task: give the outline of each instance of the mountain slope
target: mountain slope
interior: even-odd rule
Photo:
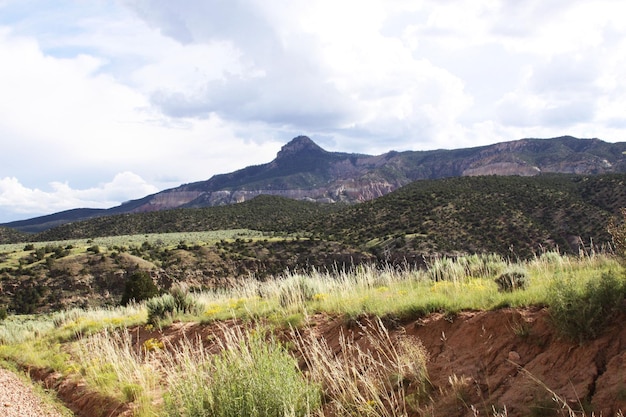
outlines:
[[[298,136],[282,147],[274,160],[266,164],[250,166],[228,174],[215,175],[208,180],[183,185],[135,200],[107,210],[78,209],[5,225],[23,231],[38,232],[60,224],[92,217],[124,213],[149,212],[186,207],[209,207],[243,202],[260,195],[274,195],[300,200],[323,202],[346,202],[351,203],[372,200],[417,180],[480,175],[512,175],[531,176],[543,173],[597,174],[615,172],[626,172],[626,143],[609,143],[596,139],[577,139],[569,136],[550,139],[526,139],[473,148],[449,150],[390,152],[377,156],[325,151],[306,136]]]
[[[0,244],[22,242],[28,239],[29,237],[28,235],[13,228],[5,227],[0,226]]]
[[[286,271],[328,270],[371,263],[420,265],[434,258],[476,253],[497,254],[510,259],[527,259],[546,251],[578,254],[612,242],[606,228],[610,218],[619,216],[619,209],[626,206],[626,174],[581,175],[563,174],[545,174],[532,177],[510,176],[461,177],[417,181],[380,198],[354,205],[312,203],[275,196],[260,196],[240,204],[205,208],[188,208],[100,217],[63,225],[25,238],[39,242],[74,238],[83,242],[72,248],[66,243],[35,243],[21,250],[0,253],[2,287],[0,304],[11,305],[14,311],[29,313],[32,305],[62,308],[79,293],[85,303],[97,294],[99,302],[117,302],[124,287],[124,272],[139,267],[151,270],[163,285],[186,280],[199,288],[220,285],[240,278],[277,276]],[[170,238],[163,235],[152,236],[147,233],[207,231],[224,229],[248,229],[266,232],[251,238],[221,238],[198,243],[176,233],[178,244],[166,243]],[[93,238],[134,233],[139,240],[105,239],[91,247]]]
[[[619,207],[626,207],[626,174],[611,174],[588,176],[547,174],[534,177],[505,176],[461,177],[427,181],[416,181],[390,194],[369,202],[352,206],[319,219],[309,225],[308,230],[319,238],[369,246],[379,257],[385,259],[389,257],[415,259],[434,254],[479,253],[498,253],[504,256],[527,257],[546,249],[558,249],[565,252],[576,253],[594,243],[599,245],[611,241],[606,226],[610,217],[619,215]]]
[[[238,203],[262,194],[278,195],[298,199],[310,199],[322,202],[357,202],[366,201],[386,194],[415,180],[463,176],[488,175],[518,175],[529,176],[544,173],[562,173],[595,174],[610,172],[626,172],[626,143],[610,144],[597,139],[578,139],[571,137],[548,139],[526,139],[481,147],[453,150],[390,152],[377,156],[331,152],[325,151],[307,137],[302,136],[294,139],[283,147],[275,160],[267,164],[245,168],[234,173],[215,176],[209,180],[185,185],[156,194],[144,205],[137,205],[132,211],[150,211],[181,206],[188,207],[199,207]]]
[[[251,229],[265,231],[277,231],[291,233],[298,232],[315,219],[342,208],[338,205],[324,205],[284,198],[284,197],[262,195],[241,204],[200,208],[187,208],[139,213],[130,213],[94,218],[83,221],[65,224],[42,232],[32,237],[38,241],[45,241],[90,238],[131,234],[185,232],[236,229]]]
[[[327,241],[340,242],[358,249],[372,251],[380,260],[399,259],[417,259],[435,254],[444,254],[494,252],[507,256],[526,257],[545,249],[558,248],[564,252],[576,253],[592,242],[599,244],[610,241],[606,228],[609,218],[618,215],[620,207],[626,207],[626,174],[581,175],[565,174],[545,174],[532,177],[509,176],[454,177],[445,179],[416,181],[385,196],[355,205],[322,205],[275,196],[261,196],[241,204],[203,208],[180,209],[102,217],[60,226],[33,236],[38,240],[55,240],[131,234],[232,229],[250,229],[281,233],[295,233],[322,242]]]

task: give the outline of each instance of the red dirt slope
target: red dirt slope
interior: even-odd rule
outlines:
[[[509,417],[568,415],[561,405],[552,399],[555,395],[575,410],[584,410],[587,415],[613,417],[620,410],[626,410],[626,337],[625,314],[619,315],[598,339],[581,345],[558,337],[550,322],[547,310],[539,307],[527,309],[503,309],[495,311],[462,312],[453,317],[435,314],[419,320],[401,323],[388,322],[391,335],[403,333],[419,338],[430,355],[428,370],[432,388],[429,393],[431,399],[422,408],[420,415],[436,417],[489,416],[505,407]],[[151,337],[175,344],[181,337],[194,338],[201,334],[200,340],[215,340],[209,334],[220,335],[219,325],[236,326],[240,324],[233,322],[205,325],[194,323],[176,323],[162,331],[137,328],[132,331],[136,347]],[[326,339],[331,347],[339,348],[338,340],[341,333],[353,333],[355,340],[359,339],[359,327],[342,318],[317,315],[312,317],[304,331]],[[102,408],[102,403],[92,399],[85,404],[71,404],[77,398],[67,395],[70,408],[85,416],[96,415],[89,408],[89,402]],[[115,403],[108,411],[115,410],[112,415],[128,414],[129,408]],[[63,386],[57,381],[50,385]]]

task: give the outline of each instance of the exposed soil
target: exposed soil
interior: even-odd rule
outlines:
[[[574,410],[584,409],[587,415],[614,417],[619,410],[626,410],[626,338],[625,313],[618,316],[599,338],[581,345],[559,337],[550,323],[547,310],[539,307],[526,309],[504,309],[486,312],[482,311],[463,312],[453,317],[437,314],[403,323],[387,322],[392,334],[402,333],[419,338],[429,353],[430,401],[419,415],[450,417],[459,416],[492,415],[494,408],[501,411],[505,406],[509,416],[535,416],[568,415],[561,405],[553,399],[554,395],[563,400]],[[79,416],[107,416],[128,415],[130,408],[122,404],[109,403],[104,399],[80,393],[80,383],[71,386],[50,374],[35,375],[47,381]],[[138,328],[131,331],[138,347],[146,340],[153,337],[176,344],[181,337],[194,338],[200,334],[202,340],[209,340],[208,335],[219,334],[219,324],[175,323],[163,331]],[[343,318],[320,315],[312,317],[306,331],[326,339],[331,347],[338,349],[339,334],[350,332],[358,339],[358,327]],[[238,325],[235,321],[226,325]]]

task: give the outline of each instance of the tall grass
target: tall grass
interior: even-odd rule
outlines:
[[[101,330],[107,328],[111,329],[135,325],[145,322],[146,318],[144,309],[140,306],[134,305],[129,307],[110,309],[92,309],[88,310],[74,309],[46,315],[10,316],[0,323],[0,357],[23,367],[49,368],[62,373],[70,373],[76,370],[70,360],[70,356],[64,347],[64,343],[74,340],[83,336],[96,333]]]
[[[410,319],[435,311],[446,312],[456,312],[465,309],[488,310],[505,306],[517,307],[549,304],[548,291],[554,279],[588,280],[597,274],[620,269],[619,263],[604,255],[573,257],[562,256],[555,252],[548,252],[528,262],[509,263],[498,256],[476,255],[454,259],[444,258],[432,261],[424,271],[408,267],[385,267],[361,266],[349,269],[330,271],[312,271],[306,274],[288,271],[280,276],[263,282],[249,279],[234,283],[231,287],[209,291],[197,295],[199,304],[207,306],[199,320],[212,320],[233,317],[261,317],[276,316],[289,317],[297,314],[308,315],[320,312],[355,317],[366,314]],[[510,285],[497,284],[499,278]]]
[[[223,337],[220,342],[220,353],[210,355],[203,347],[201,340],[196,343],[185,342],[167,358],[170,365],[166,367],[166,377],[168,388],[165,398],[165,411],[168,416],[202,416],[207,415],[219,417],[265,417],[304,416],[313,414],[320,407],[321,398],[318,386],[305,378],[297,366],[296,360],[289,354],[284,345],[273,336],[265,333],[262,328],[256,327],[247,332],[237,328],[222,327]]]
[[[150,348],[134,346],[128,330],[110,331],[106,329],[104,331],[82,339],[75,343],[73,353],[76,371],[83,375],[91,388],[124,402],[133,402],[137,405],[136,416],[149,415],[152,409],[152,400],[159,391],[160,366],[155,359],[155,349],[152,344]]]
[[[416,412],[427,397],[429,385],[427,367],[428,354],[419,340],[403,337],[393,340],[388,331],[379,319],[360,324],[362,337],[359,341],[352,335],[340,334],[338,353],[325,340],[314,335],[304,336],[298,334],[294,336],[299,354],[303,357],[310,378],[322,387],[326,401],[325,412],[333,416],[352,416],[356,415],[390,417],[406,416],[409,411]]]
[[[236,317],[245,323],[261,321],[295,327],[306,324],[307,318],[317,313],[345,316],[358,326],[354,335],[342,334],[338,346],[330,347],[325,340],[315,337],[314,327],[294,331],[295,359],[287,347],[260,327],[222,328],[214,350],[206,350],[207,341],[193,340],[172,347],[155,338],[146,346],[133,346],[129,332],[112,330],[146,322],[158,299],[124,308],[92,310],[76,309],[44,316],[10,316],[0,324],[0,355],[24,365],[47,366],[65,373],[80,373],[98,390],[138,405],[138,416],[157,412],[153,402],[165,391],[164,413],[174,416],[211,415],[258,415],[346,415],[399,416],[418,411],[428,397],[427,355],[417,340],[392,337],[382,323],[416,318],[433,311],[452,313],[465,309],[491,309],[505,306],[560,305],[553,292],[556,287],[564,300],[579,299],[589,301],[588,292],[595,289],[599,300],[623,300],[625,284],[620,265],[610,257],[596,254],[570,257],[548,252],[528,262],[513,264],[495,256],[474,256],[432,261],[425,270],[402,267],[384,267],[362,266],[334,271],[288,272],[263,282],[253,279],[243,280],[228,287],[194,294],[181,290],[168,295],[172,309],[163,308],[170,319],[210,321]],[[500,291],[496,282],[499,276],[513,270],[522,272],[527,279],[524,289],[518,286],[511,291]],[[307,365],[305,374],[298,368],[296,359]],[[71,358],[65,346],[68,341],[74,344]],[[613,310],[602,310],[601,316]],[[362,317],[373,317],[368,323]],[[599,279],[605,274],[612,279]],[[562,289],[573,289],[571,294]]]

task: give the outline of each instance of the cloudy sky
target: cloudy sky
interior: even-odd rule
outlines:
[[[327,150],[378,154],[391,150],[421,150],[468,147],[529,137],[547,138],[564,135],[626,142],[626,24],[626,2],[566,0],[180,0],[55,0],[0,0],[0,223],[78,207],[108,207],[167,188],[272,160],[281,146],[297,135],[306,134]]]

